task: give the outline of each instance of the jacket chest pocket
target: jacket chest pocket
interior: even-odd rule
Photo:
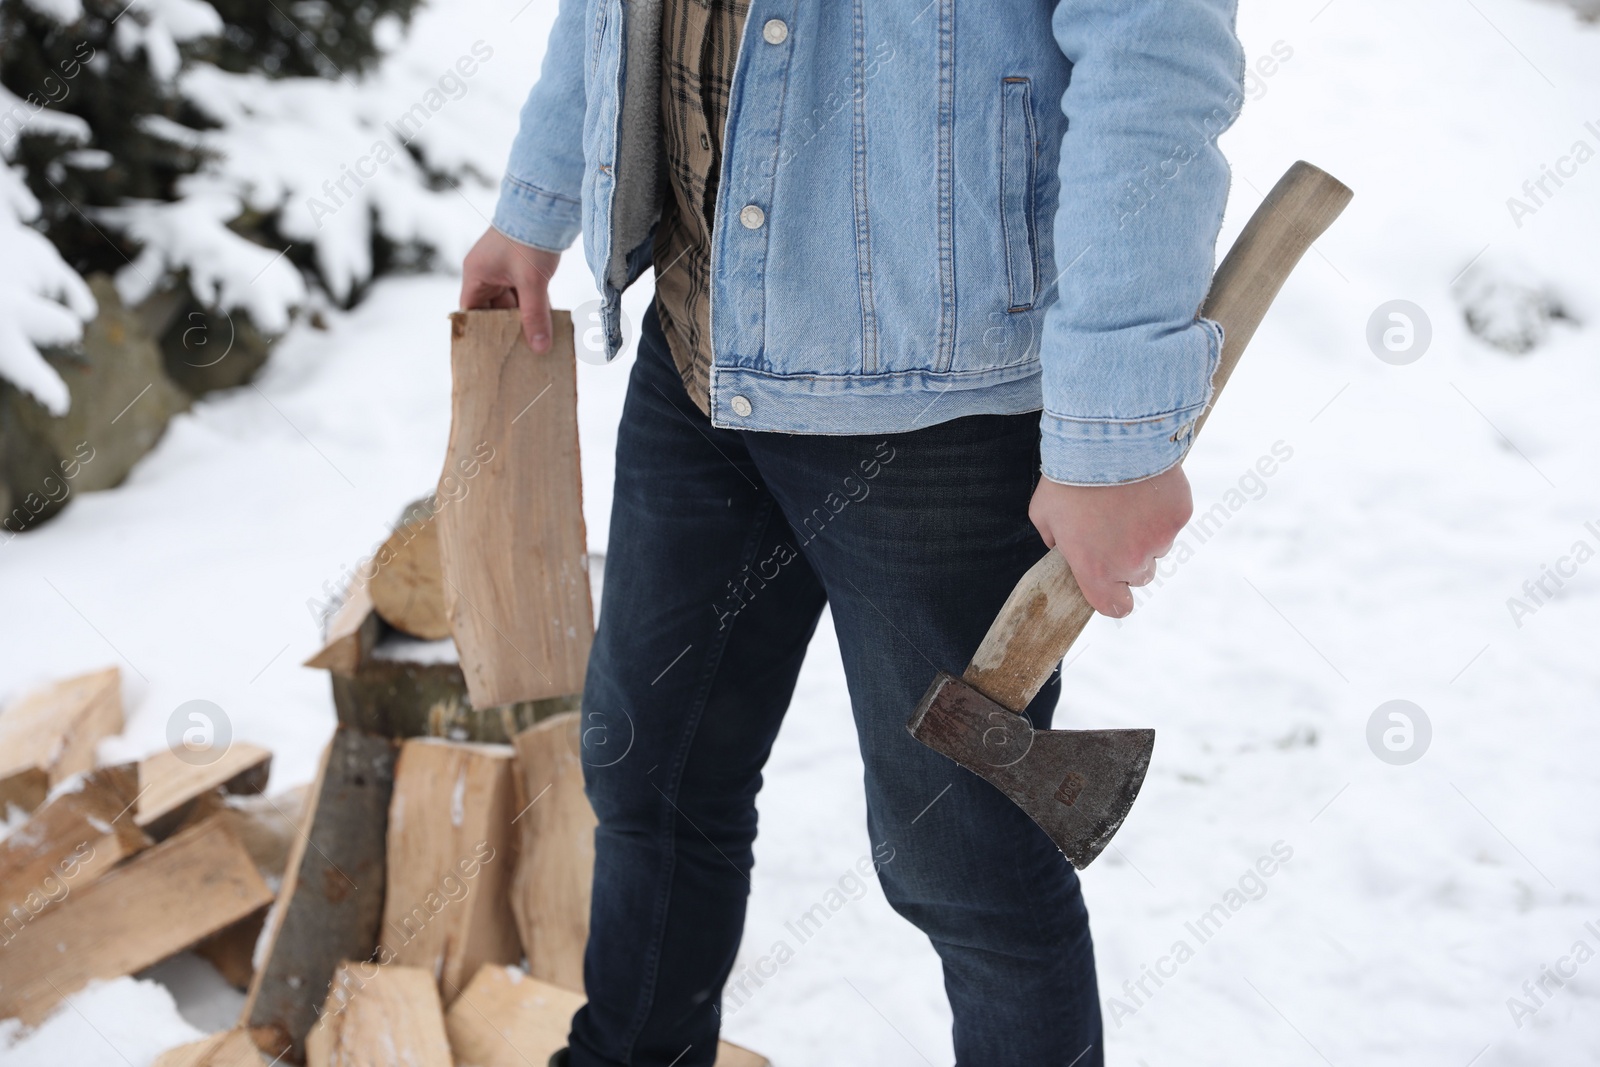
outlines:
[[[1001,81],[1000,164],[1000,210],[1009,292],[1008,311],[1019,312],[1031,309],[1037,296],[1038,266],[1034,193],[1038,152],[1037,135],[1031,103],[1031,82],[1027,77],[1010,76]]]
[[[603,44],[610,14],[609,9],[613,0],[594,0],[595,11],[590,39],[590,58],[589,67],[591,78],[596,71],[602,52]]]

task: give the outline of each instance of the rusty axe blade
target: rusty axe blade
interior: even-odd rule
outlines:
[[[1126,817],[1144,779],[1153,750],[1154,730],[1036,730],[1022,714],[1094,613],[1060,553],[1050,550],[1015,586],[961,678],[940,672],[907,724],[913,736],[991,782],[1034,819],[1078,869],[1087,865],[1104,849]],[[1224,346],[1213,380],[1213,405],[1279,289],[1302,256],[1343,210],[1353,195],[1347,186],[1302,160],[1285,173],[1250,219],[1216,273],[1201,314],[1223,326]],[[1209,408],[1196,422],[1195,436],[1210,414]]]
[[[960,679],[941,671],[913,714],[909,727],[914,737],[995,785],[1042,827],[1076,868],[1086,867],[1110,841],[1128,813],[1144,779],[1153,750],[1155,731],[1147,729],[1082,730],[1035,730],[1027,719],[996,703]]]

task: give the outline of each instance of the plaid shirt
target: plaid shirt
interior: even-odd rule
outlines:
[[[670,348],[689,395],[702,411],[709,414],[709,372],[712,362],[709,317],[711,234],[730,88],[749,0],[662,0],[662,124],[670,190],[653,240],[657,308]]]

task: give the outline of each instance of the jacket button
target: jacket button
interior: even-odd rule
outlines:
[[[762,32],[763,38],[767,43],[776,45],[781,43],[787,38],[788,32],[787,26],[782,20],[774,18],[767,21],[763,26]]]
[[[758,205],[750,204],[742,208],[739,214],[739,218],[743,226],[752,230],[758,229],[763,225],[765,218],[764,212]]]
[[[742,395],[736,395],[731,398],[730,405],[734,413],[741,418],[750,416],[752,410],[752,406],[748,398]]]

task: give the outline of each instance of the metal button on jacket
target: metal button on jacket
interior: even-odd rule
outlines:
[[[762,27],[762,36],[767,43],[776,45],[781,43],[787,38],[788,32],[787,26],[782,20],[774,18],[767,21]]]
[[[765,218],[764,211],[758,206],[751,204],[742,208],[739,214],[740,221],[746,228],[754,230],[759,228],[763,225]]]
[[[740,417],[748,417],[752,411],[752,406],[749,400],[743,395],[736,395],[731,398],[730,405],[734,413]]]

